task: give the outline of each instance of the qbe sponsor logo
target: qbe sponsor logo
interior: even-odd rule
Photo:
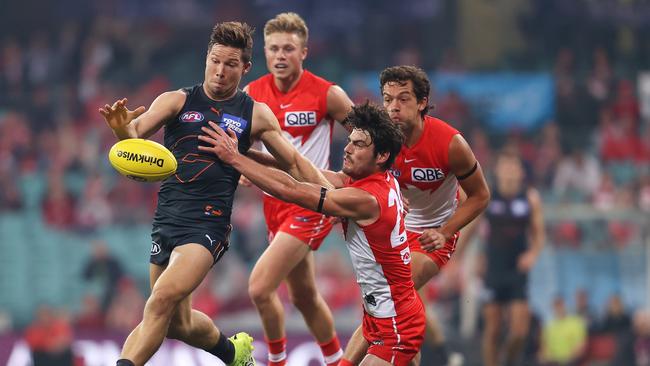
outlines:
[[[285,122],[285,127],[308,127],[317,125],[316,115],[316,111],[293,111],[285,113],[284,124]]]
[[[411,177],[412,181],[417,182],[433,182],[441,180],[445,178],[444,172],[439,168],[422,168],[413,167],[411,170]]]

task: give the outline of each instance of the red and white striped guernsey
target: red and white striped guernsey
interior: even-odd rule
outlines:
[[[391,172],[398,180],[402,188],[402,193],[409,202],[409,212],[406,218],[406,227],[409,231],[421,233],[423,228],[438,227],[445,223],[455,211],[458,205],[458,182],[454,174],[450,173],[449,159],[448,154],[450,142],[455,135],[460,134],[457,130],[441,120],[430,116],[425,116],[423,133],[419,140],[411,147],[403,146],[394,163]]]
[[[287,93],[281,92],[274,83],[273,74],[268,74],[248,84],[248,93],[254,100],[267,104],[273,112],[278,120],[284,136],[293,144],[300,153],[314,163],[317,168],[327,169],[329,165],[330,148],[334,124],[332,119],[327,114],[327,93],[333,83],[317,76],[308,71],[304,70],[296,86]]]
[[[377,318],[387,318],[407,313],[417,304],[414,286],[411,276],[411,257],[405,230],[403,204],[397,180],[389,172],[381,172],[347,184],[347,186],[364,190],[375,197],[380,207],[380,217],[373,223],[362,227],[350,219],[343,222],[346,241],[353,265],[357,281],[362,291],[364,309],[370,315]]]

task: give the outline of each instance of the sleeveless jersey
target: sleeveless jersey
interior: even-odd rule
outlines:
[[[391,171],[398,180],[402,188],[402,193],[409,202],[409,212],[406,217],[406,226],[407,230],[418,233],[422,232],[424,228],[438,227],[445,223],[456,210],[458,203],[458,182],[455,176],[450,171],[448,155],[449,145],[453,137],[460,132],[443,121],[430,116],[425,116],[423,133],[419,140],[410,148],[404,145],[397,157]]]
[[[527,233],[530,223],[531,209],[525,188],[512,198],[503,197],[496,188],[492,193],[491,200],[485,212],[485,216],[489,224],[489,234],[486,242],[487,272],[488,277],[509,277],[513,271],[517,271],[517,259],[528,247]]]
[[[327,93],[332,83],[315,75],[308,71],[304,70],[296,86],[287,93],[281,92],[274,83],[273,74],[268,74],[248,84],[248,93],[254,100],[267,104],[276,116],[284,135],[302,155],[308,158],[317,167],[321,169],[327,169],[329,165],[330,148],[334,124],[332,119],[327,114]]]
[[[229,128],[235,132],[239,139],[239,151],[245,153],[251,145],[250,136],[254,101],[240,90],[233,98],[223,101],[214,101],[206,95],[201,84],[182,89],[186,94],[186,100],[180,112],[172,119],[166,122],[164,134],[164,144],[174,155],[178,162],[177,172],[163,182],[160,189],[154,223],[169,224],[188,227],[200,227],[211,222],[220,222],[224,219],[229,220],[235,192],[240,175],[235,169],[219,160],[216,155],[198,150],[199,141],[197,136],[203,133],[200,128],[204,126],[209,128],[208,121],[216,122],[223,128]]]
[[[361,189],[373,195],[376,199],[380,208],[380,215],[377,221],[367,226],[361,226],[351,220],[344,220],[343,224],[347,246],[350,254],[357,281],[362,291],[364,307],[367,313],[376,318],[386,318],[408,313],[417,303],[414,287],[411,276],[411,258],[404,225],[404,211],[398,181],[390,174],[385,172],[375,174],[360,180],[348,183],[347,186]]]

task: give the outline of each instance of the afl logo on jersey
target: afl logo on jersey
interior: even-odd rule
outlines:
[[[200,122],[204,120],[204,117],[202,113],[194,111],[187,111],[181,115],[180,120],[183,122]]]
[[[420,168],[413,167],[411,170],[411,177],[412,181],[417,182],[433,182],[444,179],[445,175],[443,171],[439,168]]]
[[[401,171],[395,168],[390,168],[389,171],[395,178],[399,178],[401,174]]]
[[[317,123],[316,118],[316,112],[312,111],[292,111],[287,113],[286,111],[284,121],[285,123],[285,127],[305,127],[316,126]]]

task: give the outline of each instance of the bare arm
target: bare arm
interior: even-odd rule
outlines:
[[[99,110],[108,125],[113,131],[116,137],[120,140],[130,138],[146,138],[152,135],[160,129],[165,122],[177,114],[183,106],[186,96],[184,92],[178,90],[163,93],[155,99],[148,110],[141,106],[132,111],[126,107],[127,99],[125,98],[118,100],[111,107],[107,104]]]
[[[541,199],[538,191],[533,188],[529,188],[527,192],[527,196],[531,210],[530,221],[530,225],[528,235],[530,244],[528,250],[522,254],[518,260],[518,268],[524,272],[528,272],[534,265],[544,245],[545,237],[543,211]]]
[[[347,117],[347,116],[352,109],[353,103],[345,92],[342,88],[336,85],[332,85],[328,90],[327,95],[327,111],[328,115],[334,119],[342,124]],[[348,126],[343,125],[346,129],[350,130]]]
[[[460,204],[457,210],[441,228],[441,232],[448,238],[452,236],[463,227],[469,223],[485,210],[489,202],[490,194],[488,187],[481,168],[476,159],[470,147],[461,135],[456,135],[452,140],[449,147],[449,162],[451,172],[458,177],[463,178],[459,180],[460,186],[467,196],[466,200]],[[476,163],[476,169],[472,172],[475,166]]]
[[[297,180],[315,183],[332,189],[332,185],[329,182],[311,162],[303,156],[283,137],[277,120],[272,112],[266,104],[255,102],[253,113],[253,125],[251,134],[253,138],[261,140],[276,160],[279,167],[288,173]]]
[[[202,128],[207,136],[199,136],[200,140],[212,145],[211,147],[199,146],[200,150],[213,152],[225,163],[231,165],[262,190],[284,201],[292,203],[311,210],[317,211],[321,197],[321,186],[311,183],[299,182],[284,172],[262,165],[243,155],[238,153],[236,137],[232,131],[228,130],[228,134],[216,125],[211,123],[214,129]],[[320,212],[330,216],[346,217],[356,221],[365,221],[374,222],[379,216],[379,204],[371,194],[356,188],[340,188],[327,192]]]
[[[250,149],[245,155],[250,158],[254,161],[262,165],[275,168],[280,169],[279,165],[273,156],[267,153],[258,150]],[[331,184],[336,188],[340,188],[344,186],[347,178],[347,175],[341,172],[336,172],[328,170],[321,169],[320,171]]]
[[[455,135],[451,141],[449,147],[449,160],[450,170],[459,180],[459,184],[466,195],[466,199],[460,203],[457,209],[447,222],[437,229],[428,229],[423,232],[419,239],[423,249],[429,251],[442,248],[454,235],[458,231],[478,216],[487,206],[489,202],[490,196],[489,190],[481,168],[468,144],[461,135]]]

